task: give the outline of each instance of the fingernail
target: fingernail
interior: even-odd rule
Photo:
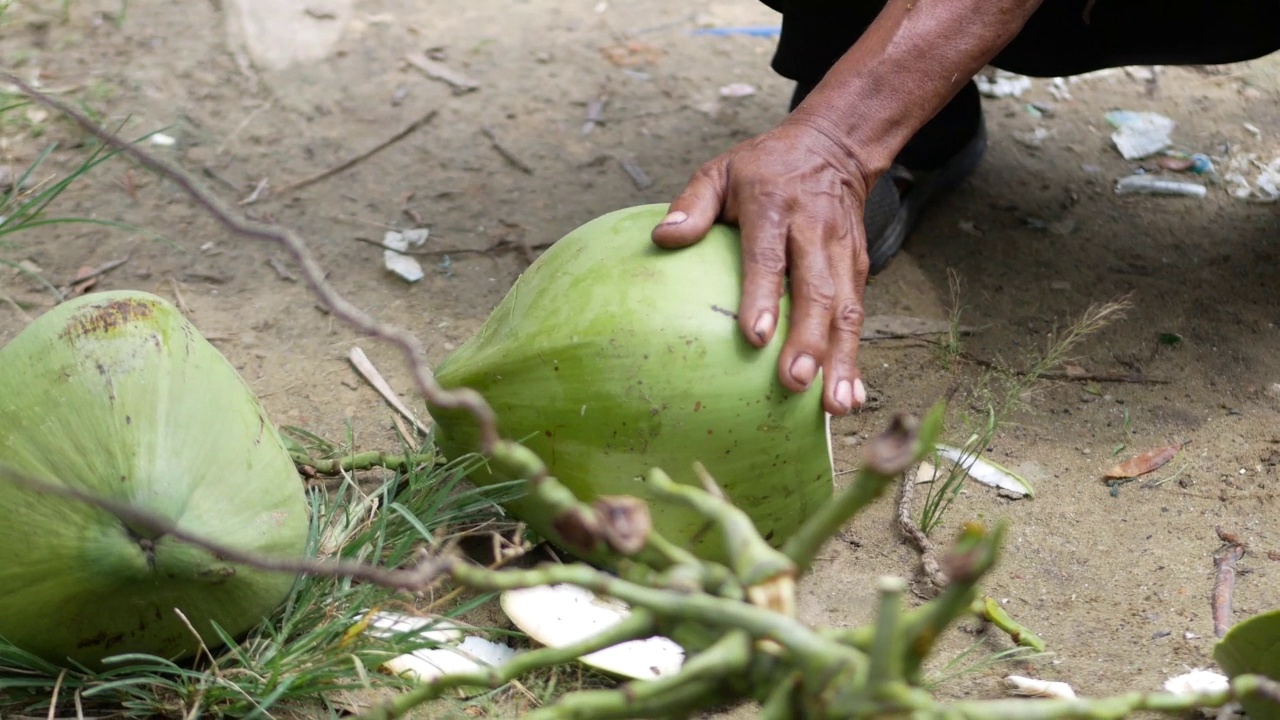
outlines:
[[[859,378],[854,381],[853,388],[853,397],[858,406],[861,406],[865,404],[867,400],[867,394],[865,386],[862,380]]]
[[[806,388],[812,381],[817,369],[814,358],[806,354],[801,354],[794,359],[790,367],[791,377]]]
[[[837,384],[834,395],[836,403],[842,407],[846,411],[851,409],[854,398],[854,391],[849,381],[845,380],[841,380]]]
[[[765,311],[759,315],[753,328],[753,331],[760,340],[765,340],[773,329],[774,323],[773,313]]]
[[[664,226],[677,225],[687,220],[689,215],[682,211],[672,211],[661,221],[660,225]]]

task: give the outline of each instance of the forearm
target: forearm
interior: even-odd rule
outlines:
[[[856,44],[836,64],[793,113],[792,120],[812,125],[843,145],[864,173],[874,178],[886,170],[909,139],[1016,36],[1042,0],[891,0]]]

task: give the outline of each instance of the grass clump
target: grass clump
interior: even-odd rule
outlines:
[[[1026,400],[1045,379],[1072,360],[1072,354],[1085,339],[1122,317],[1130,305],[1124,298],[1091,305],[1060,332],[1052,333],[1046,347],[1024,371],[992,365],[973,389],[973,396],[982,398],[982,414],[976,417],[970,415],[963,418],[968,437],[960,447],[960,460],[944,465],[938,453],[933,453],[932,464],[945,474],[929,484],[920,517],[919,529],[927,534],[936,528],[962,489],[968,468],[988,447],[1012,414],[1025,406]],[[939,360],[947,367],[965,357],[960,338],[959,280],[951,274],[952,333],[939,344]]]

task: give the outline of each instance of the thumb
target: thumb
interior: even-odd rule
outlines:
[[[674,249],[689,246],[699,241],[709,232],[721,213],[723,205],[726,173],[722,161],[716,160],[698,169],[685,188],[670,205],[668,214],[652,231],[651,236],[654,243],[663,248]]]

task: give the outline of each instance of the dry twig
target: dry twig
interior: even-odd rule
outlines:
[[[1224,532],[1219,527],[1216,531],[1219,538],[1224,544],[1214,555],[1215,576],[1211,604],[1215,636],[1221,638],[1227,633],[1232,624],[1232,605],[1237,563],[1246,552],[1246,546],[1236,535]]]
[[[533,169],[500,141],[495,132],[490,127],[482,127],[482,132],[489,140],[493,148],[502,158],[522,172],[529,175],[535,174]]]
[[[278,195],[284,195],[321,181],[351,168],[390,146],[402,140],[420,128],[433,120],[437,113],[434,109],[411,123],[399,132],[370,149],[351,158],[335,166],[298,181],[289,184],[274,192]]]
[[[918,465],[915,471],[904,476],[900,483],[900,492],[897,509],[897,517],[900,528],[919,552],[923,572],[932,587],[931,591],[923,594],[931,597],[948,584],[948,580],[939,563],[936,549],[932,542],[912,518],[912,506],[915,486],[919,478],[920,466]]]
[[[402,329],[378,322],[336,291],[302,239],[290,230],[239,218],[223,201],[206,189],[188,172],[107,131],[87,116],[69,105],[37,90],[12,73],[0,72],[0,80],[11,84],[37,102],[61,113],[85,131],[109,146],[119,150],[153,172],[173,182],[192,200],[229,231],[240,236],[280,245],[294,260],[309,287],[330,313],[360,331],[396,346],[404,356],[420,391],[429,402],[447,409],[465,409],[476,417],[480,431],[480,451],[488,455],[499,440],[494,412],[477,392],[467,388],[446,391],[435,382],[425,357],[412,334]]]
[[[159,536],[166,536],[197,546],[227,561],[265,571],[349,578],[373,583],[386,588],[405,590],[420,590],[448,573],[454,560],[450,553],[428,556],[425,551],[419,552],[418,563],[409,569],[382,569],[359,561],[318,561],[299,558],[273,558],[255,552],[245,551],[209,538],[187,532],[168,518],[128,503],[120,502],[75,488],[46,481],[0,464],[0,478],[32,492],[59,497],[81,503],[109,513],[130,527],[142,529]]]

